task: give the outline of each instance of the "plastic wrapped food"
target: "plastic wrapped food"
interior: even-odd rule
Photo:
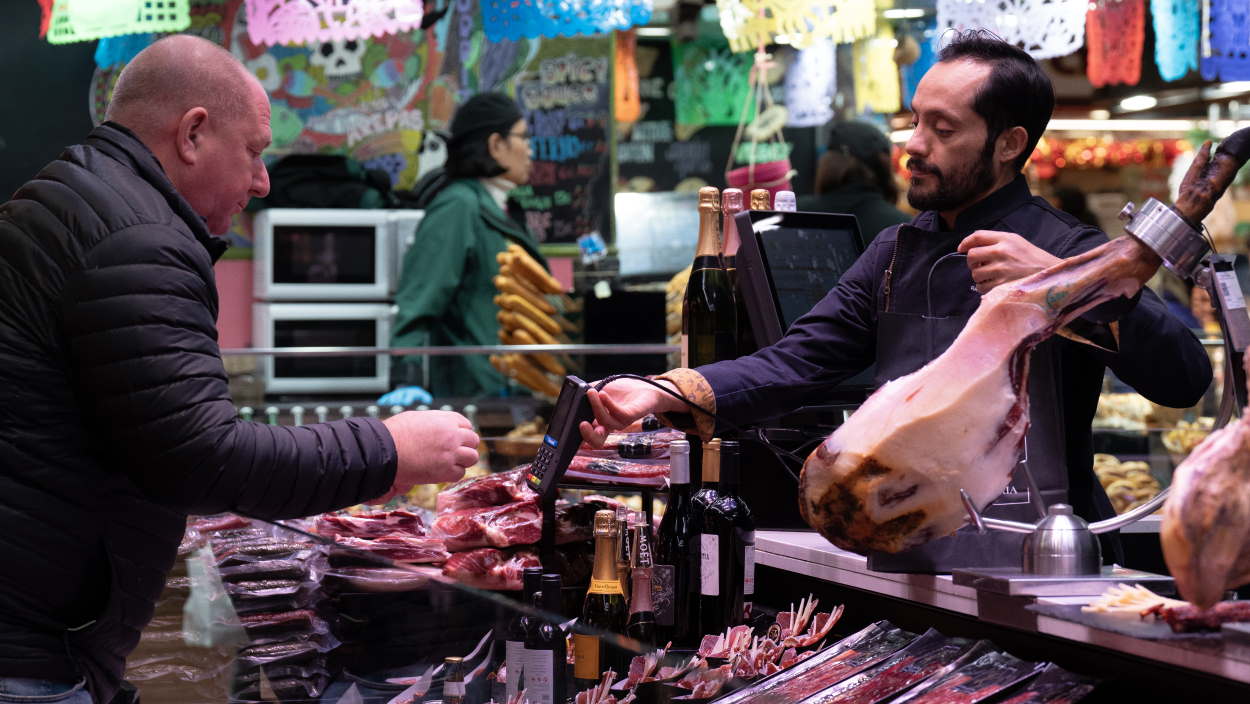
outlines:
[[[975,704],[986,701],[1006,689],[1032,676],[1042,668],[1041,664],[1021,660],[1006,653],[991,650],[963,663],[950,672],[914,689],[898,699],[892,704]]]
[[[872,669],[850,677],[803,701],[812,704],[871,704],[888,698],[913,686],[936,673],[945,666],[955,661],[974,645],[969,639],[949,638],[931,628],[922,636]]]
[[[1005,700],[1000,704],[1066,704],[1079,701],[1093,691],[1098,679],[1072,673],[1052,663],[1047,665],[1036,678],[1013,696]]]

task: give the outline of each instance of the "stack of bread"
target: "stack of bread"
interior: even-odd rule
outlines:
[[[499,274],[493,279],[499,293],[494,300],[499,307],[500,341],[506,345],[547,345],[567,343],[566,333],[576,329],[563,315],[556,305],[561,302],[552,298],[563,295],[563,286],[519,245],[509,244],[507,251],[498,254]],[[490,356],[491,364],[502,373],[536,393],[552,397],[558,397],[563,377],[569,372],[559,354],[519,352]]]
[[[1094,469],[1117,514],[1136,508],[1158,494],[1162,490],[1159,481],[1151,474],[1149,465],[1143,461],[1121,461],[1113,455],[1098,452],[1094,457]]]

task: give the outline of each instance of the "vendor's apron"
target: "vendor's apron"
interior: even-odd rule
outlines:
[[[904,225],[899,228],[889,309],[879,312],[876,341],[877,359],[876,386],[913,372],[946,350],[969,320],[980,300],[963,254],[941,254],[950,249],[932,247],[932,239],[947,235]],[[1033,523],[1040,519],[1039,507],[1067,501],[1068,488],[1057,355],[1054,341],[1041,343],[1032,353],[1028,377],[1030,427],[1011,484],[982,514],[987,517]],[[953,534],[898,553],[869,552],[868,567],[877,571],[938,573],[966,567],[1018,567],[1021,563],[1023,534],[994,531],[979,533],[969,525]]]

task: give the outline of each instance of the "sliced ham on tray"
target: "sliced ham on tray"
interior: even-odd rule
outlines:
[[[439,563],[445,561],[449,555],[443,540],[427,537],[416,537],[400,533],[391,533],[371,540],[349,536],[335,536],[336,543],[341,546],[364,551],[398,562],[415,563]]]
[[[428,531],[419,515],[403,510],[394,511],[354,515],[339,515],[329,514],[318,517],[314,528],[317,533],[328,536],[349,536],[359,538],[372,538],[399,533],[403,533],[414,536],[426,536]]]
[[[535,550],[525,548],[509,551],[492,548],[482,548],[474,550],[452,554],[443,567],[443,575],[466,585],[482,589],[515,591],[522,589],[522,573],[524,568],[542,566]]]
[[[449,487],[438,494],[436,506],[438,514],[471,509],[478,509],[535,499],[537,495],[525,482],[525,471],[528,465],[508,471],[484,476],[467,478]]]

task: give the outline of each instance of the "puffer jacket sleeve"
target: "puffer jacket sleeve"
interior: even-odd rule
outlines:
[[[85,267],[64,282],[62,309],[71,367],[101,453],[151,497],[194,514],[231,510],[263,518],[284,518],[310,515],[358,503],[383,494],[394,481],[396,450],[386,427],[375,419],[357,418],[300,427],[273,426],[237,420],[217,342],[212,264],[207,252],[189,233],[173,226],[136,225],[108,236],[86,254]]]

